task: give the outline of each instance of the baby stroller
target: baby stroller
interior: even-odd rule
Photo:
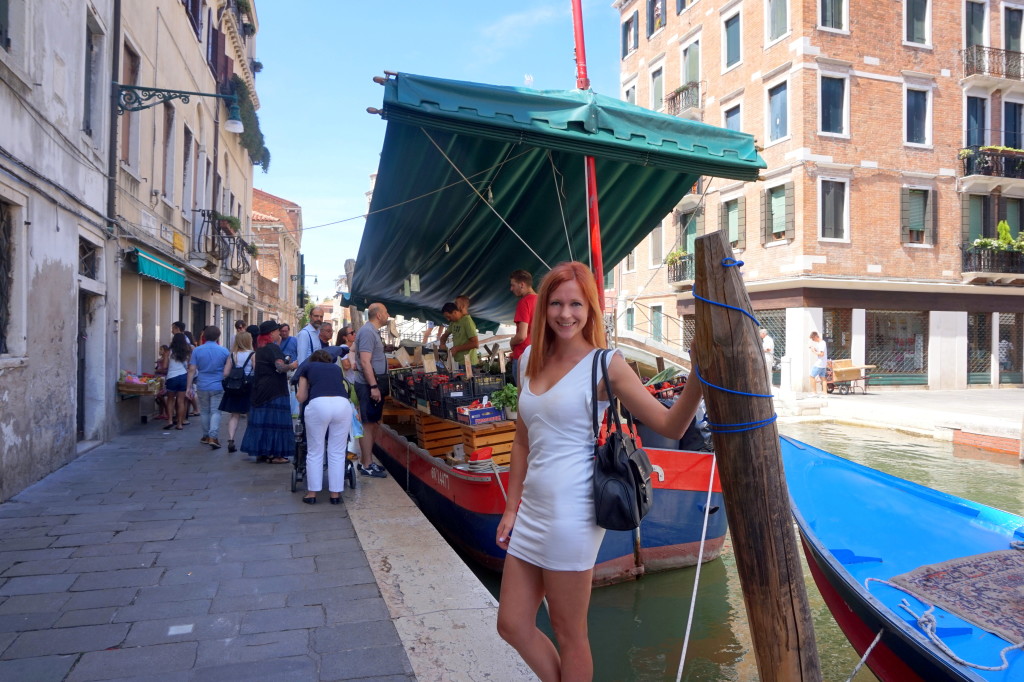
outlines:
[[[306,481],[307,442],[305,433],[304,410],[304,404],[299,411],[299,419],[296,429],[295,439],[296,443],[291,482],[291,492],[295,493],[298,489],[298,483]],[[355,464],[352,459],[346,457],[345,464],[345,483],[348,488],[353,489],[357,488],[357,480]],[[327,461],[325,456],[324,461],[324,468],[327,469]]]

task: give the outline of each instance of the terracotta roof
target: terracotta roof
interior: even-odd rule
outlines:
[[[252,210],[252,220],[259,222],[280,222],[278,218],[272,215],[255,210]]]
[[[302,211],[301,206],[293,202],[254,188],[253,193],[253,204],[252,208],[254,219],[257,213],[271,216],[286,226],[301,243]]]

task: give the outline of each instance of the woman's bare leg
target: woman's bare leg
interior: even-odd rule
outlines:
[[[566,571],[543,571],[544,591],[547,596],[549,612],[561,659],[560,682],[590,682],[593,677],[593,661],[589,642],[587,618],[592,586],[592,570],[578,572]]]
[[[536,627],[537,612],[544,594],[544,570],[510,555],[505,558],[499,601],[498,620],[498,631],[500,636],[518,651],[521,657],[543,682],[557,682],[560,678],[561,661],[558,652],[549,638]]]

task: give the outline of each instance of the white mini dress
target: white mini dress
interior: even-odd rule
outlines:
[[[530,380],[524,376],[530,349],[521,358],[522,375],[519,415],[529,430],[528,465],[521,502],[509,544],[508,554],[545,569],[560,571],[585,571],[593,567],[606,530],[596,525],[593,497],[594,443],[591,407],[593,350],[544,394],[536,395],[530,390]],[[599,415],[603,415],[609,404],[601,400],[598,404]]]

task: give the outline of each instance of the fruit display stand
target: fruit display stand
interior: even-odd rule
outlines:
[[[389,397],[385,401],[382,417],[382,422],[391,425],[403,423],[408,423],[413,421],[417,412],[415,409],[405,405]]]

